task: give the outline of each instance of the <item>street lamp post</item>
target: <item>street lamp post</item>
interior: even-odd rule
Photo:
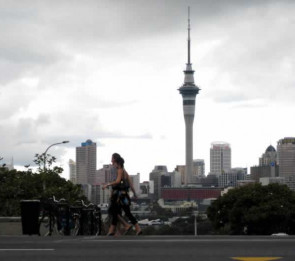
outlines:
[[[195,217],[194,222],[194,233],[195,231],[194,235],[197,236],[197,221],[198,211],[193,211],[194,217]]]
[[[46,166],[46,159],[47,151],[52,147],[56,145],[65,144],[65,143],[69,143],[69,141],[61,141],[63,142],[55,143],[53,144],[48,147],[43,154],[44,154],[44,165],[43,169],[45,172]]]

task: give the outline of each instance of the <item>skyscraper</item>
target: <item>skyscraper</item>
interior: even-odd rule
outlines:
[[[212,144],[211,142],[210,155],[210,174],[214,175],[219,176],[223,173],[229,171],[231,168],[231,151],[230,144],[225,142],[213,142]]]
[[[96,143],[92,142],[93,141],[89,139],[81,144],[81,147],[76,147],[76,170],[77,184],[93,184],[94,180],[95,180],[96,168]]]
[[[203,159],[196,159],[193,161],[194,171],[194,175],[198,177],[204,177],[205,175],[205,163]]]
[[[261,177],[262,178],[273,178],[278,177],[279,173],[279,168],[277,162],[277,152],[273,146],[269,145],[266,149],[265,151],[259,159],[259,166],[252,166],[250,169],[251,176],[250,174],[251,179],[255,181],[256,182],[260,182]]]
[[[69,161],[69,167],[70,181],[75,184],[77,184],[76,168],[76,162],[74,162],[71,158]]]
[[[259,166],[265,166],[272,165],[276,164],[277,160],[277,153],[275,149],[272,145],[269,145],[266,150],[265,153],[262,154],[261,158],[259,158]]]
[[[153,171],[149,174],[149,180],[154,182],[154,199],[159,200],[157,199],[161,198],[161,189],[163,186],[162,182],[165,180],[162,180],[162,176],[168,175],[168,171],[166,166],[158,165],[159,166],[155,166]]]
[[[139,194],[140,190],[140,173],[135,174],[137,175],[130,175],[130,177],[132,181],[134,188],[137,194]]]
[[[295,138],[293,137],[288,137],[278,141],[277,148],[278,159],[279,169],[279,176],[287,178],[285,177],[291,176],[295,177]]]
[[[192,65],[190,59],[190,9],[188,9],[188,39],[187,44],[188,50],[188,60],[186,65],[186,69],[184,72],[185,76],[184,80],[184,84],[178,89],[183,99],[183,108],[185,123],[185,143],[186,159],[185,180],[185,184],[192,183],[193,181],[193,127],[195,108],[195,99],[200,89],[195,85],[194,80],[194,75],[193,77],[194,72],[192,69]]]

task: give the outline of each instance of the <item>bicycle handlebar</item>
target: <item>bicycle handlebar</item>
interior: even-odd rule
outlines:
[[[66,202],[66,199],[64,198],[60,198],[62,199],[57,200],[54,195],[53,195],[52,199],[54,203],[57,203]],[[50,199],[51,199],[51,198],[50,197]]]

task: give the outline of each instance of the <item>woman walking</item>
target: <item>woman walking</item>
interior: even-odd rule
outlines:
[[[112,163],[117,169],[117,176],[115,181],[109,183],[104,185],[103,189],[107,188],[112,185],[111,205],[110,210],[112,218],[112,222],[109,230],[108,235],[114,235],[115,231],[118,221],[121,210],[123,210],[130,221],[135,228],[136,234],[137,235],[143,234],[142,233],[141,229],[136,219],[132,214],[130,210],[130,205],[131,201],[128,192],[130,187],[136,198],[135,190],[130,177],[124,168],[124,159],[120,156],[118,157],[119,154],[115,153],[112,158]],[[131,226],[125,231],[128,232],[133,227]]]

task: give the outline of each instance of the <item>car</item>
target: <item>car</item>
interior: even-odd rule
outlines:
[[[280,236],[278,237],[283,236],[288,236],[288,234],[282,232],[276,233],[275,233],[270,236]]]

